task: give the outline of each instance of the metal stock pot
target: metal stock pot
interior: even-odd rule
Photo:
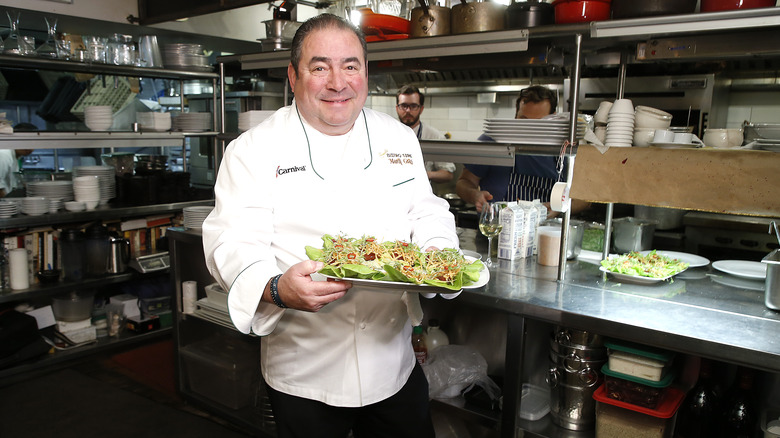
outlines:
[[[452,7],[451,16],[451,30],[453,34],[459,34],[477,32],[503,30],[505,27],[505,18],[506,6],[501,4],[489,2],[472,2],[459,4]]]
[[[443,35],[449,35],[451,32],[451,11],[448,7],[443,7],[433,4],[429,6],[426,4],[426,0],[418,0],[421,7],[414,8],[411,12],[411,22],[410,37],[425,37]]]

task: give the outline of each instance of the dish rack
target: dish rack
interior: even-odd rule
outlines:
[[[136,95],[131,89],[130,83],[124,78],[115,78],[115,80],[105,81],[101,77],[96,77],[90,80],[90,84],[71,109],[71,113],[83,120],[84,118],[84,107],[94,105],[108,105],[112,107],[113,114],[115,114],[133,101]]]

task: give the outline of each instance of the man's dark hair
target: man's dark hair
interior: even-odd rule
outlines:
[[[421,106],[424,106],[424,101],[425,97],[423,93],[416,87],[412,85],[403,85],[398,91],[396,95],[396,104],[398,104],[400,95],[409,95],[418,94],[420,98],[419,100]]]
[[[516,100],[516,111],[519,111],[521,103],[526,102],[535,103],[539,103],[545,100],[549,100],[550,104],[550,114],[552,114],[556,111],[558,100],[557,93],[546,87],[537,85],[535,86],[531,86],[521,90]]]
[[[296,32],[291,45],[291,63],[297,76],[298,68],[302,51],[302,46],[305,39],[311,32],[326,29],[333,28],[352,31],[358,38],[362,46],[363,52],[363,62],[367,65],[367,46],[364,33],[350,22],[342,18],[332,14],[320,14],[309,19],[302,24]]]

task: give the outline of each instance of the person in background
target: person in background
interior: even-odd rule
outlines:
[[[475,205],[477,211],[481,211],[485,203],[493,201],[508,201],[540,199],[546,206],[551,215],[556,214],[550,210],[550,193],[559,176],[557,168],[558,157],[546,156],[524,155],[516,154],[514,167],[466,164],[456,184],[456,192],[464,201]],[[516,101],[516,119],[540,119],[556,112],[558,100],[556,92],[543,86],[531,86],[520,91]],[[573,198],[571,208],[573,214],[586,209],[590,204]],[[494,141],[483,133],[478,140],[483,141]],[[566,170],[564,169],[561,176],[565,180]]]
[[[30,149],[18,149],[16,150],[4,149],[0,151],[0,197],[5,197],[17,188],[16,179],[14,174],[20,171],[19,160],[23,157],[31,154],[34,150]]]
[[[261,336],[261,369],[273,410],[278,437],[345,438],[351,430],[355,437],[434,437],[427,380],[414,355],[411,340],[412,328],[421,322],[418,294],[406,294],[403,288],[378,290],[348,281],[322,281],[316,273],[324,264],[307,259],[305,246],[322,247],[322,235],[372,236],[381,241],[410,241],[425,249],[459,248],[454,219],[446,201],[435,196],[427,179],[420,146],[412,131],[391,116],[363,107],[368,96],[367,47],[363,33],[343,18],[323,13],[303,22],[293,38],[288,76],[295,100],[229,144],[215,184],[215,208],[203,223],[203,245],[209,271],[228,293],[229,314],[238,331]]]
[[[420,121],[420,117],[424,110],[424,103],[425,97],[416,86],[409,85],[405,85],[397,91],[396,108],[397,113],[400,121],[411,128],[419,139],[430,140],[441,140],[446,138],[446,136],[428,124],[424,124]],[[435,183],[445,183],[452,180],[456,169],[456,164],[449,162],[442,162],[426,161],[425,164],[429,180]]]

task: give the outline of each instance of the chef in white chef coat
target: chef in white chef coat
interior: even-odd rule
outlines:
[[[216,180],[216,206],[203,225],[204,248],[210,272],[228,292],[229,313],[238,331],[261,335],[261,369],[268,388],[280,437],[345,437],[351,429],[355,437],[434,437],[429,411],[427,381],[414,356],[410,340],[412,326],[421,322],[418,294],[354,285],[348,281],[318,281],[316,272],[323,264],[306,259],[305,246],[322,247],[322,235],[375,236],[379,241],[409,240],[424,248],[458,248],[454,220],[445,201],[432,193],[417,138],[408,128],[389,115],[363,107],[368,93],[365,39],[360,31],[343,19],[325,13],[306,21],[293,39],[288,77],[296,99],[291,103],[229,144]]]

